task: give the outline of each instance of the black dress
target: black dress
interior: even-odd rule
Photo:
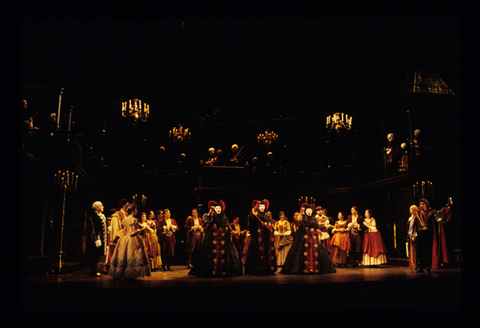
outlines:
[[[193,267],[188,274],[200,277],[227,277],[231,276],[242,275],[242,266],[237,252],[231,240],[229,222],[223,211],[221,214],[214,213],[213,215],[204,214],[203,219],[205,232],[203,241],[200,245]]]
[[[245,268],[245,275],[274,275],[277,269],[274,244],[274,221],[270,218],[265,216],[265,213],[259,211],[256,215],[251,211],[248,217],[248,229],[250,233],[250,239],[246,255]]]
[[[294,221],[297,226],[297,231],[295,235],[293,244],[287,256],[281,273],[286,274],[305,274],[312,273],[317,274],[336,273],[336,272],[328,253],[321,243],[319,232],[317,232],[318,226],[317,220],[314,217],[303,214],[301,221]]]

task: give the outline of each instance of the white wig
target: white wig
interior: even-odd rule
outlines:
[[[92,205],[92,209],[95,210],[96,210],[98,206],[103,205],[101,201],[95,201]]]

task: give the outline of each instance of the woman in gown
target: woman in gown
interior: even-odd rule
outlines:
[[[109,275],[116,279],[124,278],[127,279],[134,279],[138,277],[143,277],[151,275],[150,265],[147,252],[146,252],[144,244],[139,234],[148,228],[140,228],[138,221],[135,217],[137,210],[137,204],[129,204],[126,209],[127,216],[122,220],[123,232],[119,240],[112,256],[110,269],[109,270]]]
[[[327,210],[323,208],[320,208],[317,212],[316,218],[318,222],[319,227],[321,231],[321,234],[320,241],[322,245],[327,251],[330,255],[331,248],[330,241],[330,235],[328,229],[332,229],[334,227],[329,223],[331,222],[331,218],[327,216]]]
[[[293,241],[293,237],[291,231],[290,223],[286,219],[285,214],[282,210],[279,214],[279,221],[276,222],[274,227],[275,233],[274,231],[275,239],[275,248],[277,260],[277,267],[283,266],[285,262],[288,253],[292,245]]]
[[[387,255],[387,250],[384,244],[381,234],[376,227],[376,220],[370,215],[372,214],[370,209],[365,210],[365,218],[363,223],[367,229],[364,234],[363,249],[363,255],[362,266],[374,266],[383,264],[387,262],[386,253]]]
[[[336,271],[326,250],[321,244],[319,235],[321,234],[317,221],[313,215],[313,207],[304,202],[301,209],[300,214],[294,224],[298,227],[294,239],[293,244],[287,256],[281,273],[288,274],[320,274],[335,273]]]
[[[271,217],[267,213],[269,202],[265,199],[261,201],[255,200],[252,205],[252,210],[248,216],[248,229],[250,233],[250,239],[246,255],[245,266],[244,273],[248,275],[274,275],[277,269],[277,266],[275,258],[274,235],[274,223]]]
[[[148,211],[148,216],[146,222],[150,229],[146,233],[148,237],[150,246],[149,254],[151,262],[151,269],[161,269],[162,267],[161,252],[161,248],[157,234],[156,223],[154,219],[155,217],[154,211]]]
[[[199,249],[192,268],[188,274],[200,277],[227,277],[231,276],[242,275],[242,266],[237,252],[231,240],[229,222],[224,212],[226,206],[221,199],[217,204],[215,201],[210,201],[208,205],[210,211],[203,215],[204,231],[204,237]]]
[[[338,221],[336,221],[333,229],[332,230],[333,235],[331,239],[331,251],[330,255],[332,260],[332,262],[335,266],[340,265],[347,266],[348,257],[348,253],[350,250],[350,235],[349,231],[347,227],[347,221],[345,220],[343,212],[338,212]]]

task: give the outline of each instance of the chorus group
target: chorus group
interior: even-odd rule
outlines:
[[[289,222],[285,213],[281,210],[275,220],[267,199],[253,201],[246,227],[241,226],[239,217],[235,216],[232,223],[225,214],[226,204],[222,201],[209,201],[206,213],[200,217],[197,209],[192,209],[192,215],[186,219],[184,227],[187,236],[186,245],[188,260],[189,275],[201,277],[227,277],[245,275],[304,274],[328,274],[337,272],[335,267],[351,265],[355,267],[380,265],[387,262],[387,250],[370,209],[364,211],[365,216],[361,215],[357,207],[353,206],[348,216],[343,212],[338,212],[338,221],[328,215],[327,209],[304,202]],[[89,252],[91,256],[91,275],[96,276],[108,275],[115,279],[132,279],[148,276],[155,270],[166,271],[171,270],[172,261],[175,255],[176,234],[180,228],[168,209],[138,213],[138,205],[123,198],[106,219],[102,202],[97,201],[92,204],[93,213],[89,223]]]

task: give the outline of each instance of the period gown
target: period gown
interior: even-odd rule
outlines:
[[[337,273],[326,250],[320,243],[320,233],[318,223],[315,217],[302,214],[302,220],[297,220],[293,223],[297,226],[297,229],[292,246],[287,256],[281,273],[288,274],[307,274],[311,273],[318,274]]]
[[[350,234],[347,230],[345,231],[335,231],[330,241],[331,251],[330,255],[332,260],[333,264],[343,265],[347,265],[348,257],[348,253],[350,250],[351,245],[350,242]],[[347,225],[348,225],[347,221],[342,221],[344,222],[337,221],[334,226],[334,229],[347,229]]]
[[[202,242],[199,247],[197,255],[194,262],[193,267],[188,274],[200,277],[227,277],[231,276],[242,275],[242,266],[236,249],[231,241],[230,232],[229,220],[223,212],[219,214],[215,213],[210,215],[207,213],[203,215],[204,231],[204,237]]]
[[[381,234],[377,229],[375,225],[375,219],[371,218],[371,219],[364,218],[364,224],[367,228],[364,234],[363,249],[363,257],[362,264],[367,266],[372,265],[378,265],[382,264],[387,263],[387,257],[386,259],[387,250],[384,244]]]
[[[329,227],[333,227],[330,225],[331,219],[331,217],[323,216],[317,218],[318,223],[321,231],[320,237],[320,241],[322,245],[327,251],[329,254],[331,250],[330,239],[330,235],[328,231]]]
[[[151,269],[156,269],[161,268],[162,264],[161,255],[161,248],[158,237],[156,233],[156,225],[155,221],[151,220],[147,220],[146,223],[150,229],[145,232],[146,237],[147,235],[148,249],[148,253],[151,263]]]
[[[111,259],[111,265],[108,274],[114,278],[122,278],[131,279],[141,277],[150,276],[151,274],[150,264],[147,252],[145,248],[144,243],[137,230],[140,228],[138,220],[134,217],[128,216],[122,220],[123,229],[123,233],[118,241]]]
[[[274,275],[277,269],[277,265],[275,256],[274,237],[274,220],[265,213],[267,212],[257,212],[252,210],[248,216],[248,230],[250,233],[250,238],[246,254],[244,273],[250,275]]]
[[[293,243],[293,238],[291,229],[290,224],[287,220],[281,221],[281,220],[276,222],[274,227],[275,233],[275,248],[277,259],[277,266],[283,266],[285,262],[288,253]]]

